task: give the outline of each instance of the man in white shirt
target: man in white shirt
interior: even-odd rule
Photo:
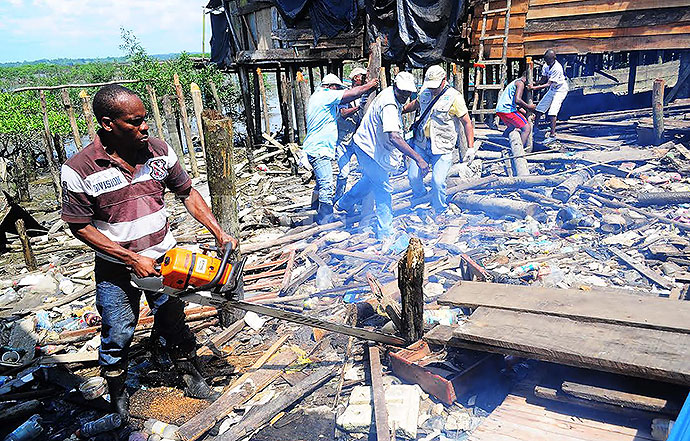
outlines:
[[[557,116],[563,102],[566,97],[569,90],[568,81],[564,73],[563,67],[556,59],[556,53],[552,48],[545,52],[544,59],[545,63],[542,68],[542,77],[538,86],[527,86],[532,90],[540,90],[546,88],[550,88],[538,104],[535,111],[536,115],[535,123],[540,119],[543,114],[547,114],[550,124],[550,133],[545,137],[544,144],[549,145],[555,141],[555,135]]]
[[[392,187],[389,181],[389,173],[397,169],[404,154],[414,160],[422,176],[429,172],[429,166],[423,158],[405,142],[403,135],[401,111],[402,107],[416,90],[413,76],[408,72],[401,72],[396,77],[393,85],[382,91],[376,98],[365,114],[353,138],[355,153],[362,170],[362,176],[356,184],[337,201],[337,209],[352,213],[355,204],[360,202],[370,192],[374,194],[376,221],[376,234],[380,240],[392,235]]]

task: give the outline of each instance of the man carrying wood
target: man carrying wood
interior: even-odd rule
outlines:
[[[392,187],[389,181],[389,173],[398,168],[403,154],[413,159],[423,177],[429,170],[429,166],[422,156],[409,146],[403,137],[403,126],[401,112],[402,107],[416,90],[414,78],[410,72],[400,72],[396,77],[393,85],[382,91],[375,99],[365,114],[363,119],[353,138],[353,146],[363,174],[357,183],[337,201],[337,209],[353,214],[355,204],[360,203],[367,194],[373,192],[375,202],[376,226],[376,234],[379,239],[385,239],[393,233],[392,228],[393,215],[392,210]]]
[[[453,154],[460,150],[462,132],[466,137],[467,147],[462,161],[471,162],[475,155],[473,126],[462,93],[447,85],[445,70],[439,65],[434,65],[427,70],[419,97],[405,106],[402,113],[419,110],[420,114],[412,127],[414,138],[414,150],[430,164],[432,169],[431,192],[431,205],[438,216],[447,209],[446,194],[446,181],[453,162]],[[415,197],[420,198],[426,194],[422,176],[416,164],[411,162],[408,169],[408,177]]]
[[[556,126],[557,116],[563,102],[566,97],[569,90],[568,81],[564,73],[562,65],[557,61],[555,52],[552,48],[545,52],[544,59],[545,63],[542,68],[542,77],[537,86],[527,86],[532,90],[540,90],[545,88],[549,89],[537,105],[535,123],[540,119],[542,115],[547,114],[550,124],[550,133],[545,136],[544,145],[549,145],[556,141]]]
[[[353,136],[361,121],[364,112],[361,106],[365,99],[359,98],[351,102],[340,106],[337,122],[338,130],[338,137],[336,151],[338,159],[338,173],[334,201],[339,199],[344,193],[350,170],[350,162],[351,158],[354,154],[354,150],[351,146],[351,141]],[[367,71],[359,66],[351,70],[349,77],[352,82],[352,88],[362,86],[366,80]]]
[[[532,126],[527,117],[527,112],[535,112],[536,105],[528,103],[522,99],[527,83],[524,71],[521,76],[510,83],[503,91],[498,100],[496,110],[496,114],[499,118],[507,127],[504,132],[504,136],[508,137],[513,130],[519,130],[523,147],[527,145]]]
[[[360,86],[343,91],[344,86],[340,79],[334,74],[328,74],[323,79],[320,86],[310,97],[306,114],[307,134],[303,144],[303,150],[314,171],[319,204],[316,220],[319,224],[328,223],[332,218],[335,187],[333,181],[333,171],[331,162],[336,158],[336,144],[338,137],[338,129],[336,119],[341,105],[352,102],[368,91],[378,86],[378,79],[374,79]]]
[[[74,235],[95,250],[96,306],[102,317],[101,340],[99,363],[107,381],[113,410],[126,418],[129,411],[128,395],[125,386],[128,364],[128,354],[138,319],[141,291],[132,287],[130,280],[132,272],[139,277],[160,276],[155,260],[177,244],[169,228],[163,197],[166,188],[175,193],[183,202],[188,211],[213,234],[219,247],[237,246],[237,241],[222,230],[202,196],[193,188],[189,177],[180,164],[172,148],[163,141],[149,137],[145,108],[140,98],[131,90],[118,85],[108,85],[97,92],[93,100],[93,111],[101,127],[92,143],[69,159],[62,167],[63,204],[62,219],[68,223]],[[151,340],[156,361],[172,361],[187,387],[186,394],[199,398],[211,398],[213,393],[199,372],[196,362],[196,343],[194,335],[185,323],[184,303],[175,297],[147,292],[146,298],[154,316]]]

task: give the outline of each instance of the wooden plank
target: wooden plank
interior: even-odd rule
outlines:
[[[690,1],[686,0],[666,0],[662,3],[657,0],[602,0],[560,1],[545,5],[538,5],[532,0],[527,15],[528,20],[541,18],[560,17],[589,14],[596,14],[627,11],[652,9],[678,7],[690,6]]]
[[[671,289],[674,285],[663,277],[662,275],[656,272],[643,263],[637,263],[632,258],[622,251],[612,247],[608,250],[629,266],[637,271],[651,281],[666,289]]]
[[[682,34],[680,35],[662,36],[624,37],[594,40],[565,39],[561,40],[538,42],[531,42],[525,43],[524,52],[526,56],[535,56],[542,55],[548,49],[553,49],[560,54],[580,54],[645,50],[683,49],[690,46],[690,34]]]
[[[554,31],[531,33],[522,37],[524,42],[547,41],[567,39],[582,39],[619,38],[623,37],[646,36],[671,35],[686,34],[690,33],[690,23],[673,23],[671,24],[652,26],[643,26],[627,28],[591,29],[584,29],[564,31]]]
[[[669,8],[636,11],[627,11],[599,14],[592,16],[558,17],[534,20],[527,20],[524,24],[524,33],[529,34],[540,32],[549,32],[583,30],[592,30],[618,28],[629,28],[643,26],[657,26],[690,21],[690,9],[685,7]]]
[[[379,350],[376,346],[370,344],[368,350],[370,374],[372,386],[372,393],[374,409],[374,414],[376,437],[377,441],[391,441],[391,434],[388,422],[388,412],[383,388],[382,369]]]
[[[607,293],[531,286],[520,286],[500,284],[462,281],[454,286],[438,299],[439,304],[474,308],[483,307],[556,316],[575,319],[581,321],[607,323],[690,334],[690,302],[681,304],[673,304],[662,298],[629,294],[611,294]]]
[[[225,344],[238,333],[242,330],[245,324],[244,320],[243,318],[236,321],[212,338],[203,346],[197,350],[197,356],[200,356],[213,353],[213,351],[220,351]]]
[[[680,407],[677,403],[671,402],[665,399],[652,397],[616,390],[609,389],[566,381],[561,384],[561,390],[565,393],[571,396],[582,399],[600,402],[617,406],[653,412],[663,413],[674,416],[680,411]]]
[[[560,317],[485,308],[477,308],[468,321],[454,329],[454,337],[466,341],[529,353],[532,357],[548,361],[654,379],[690,386],[690,366],[687,362],[687,356],[690,352],[690,335],[686,334],[601,323],[588,323]]]
[[[59,364],[80,363],[93,362],[97,361],[99,356],[97,351],[92,351],[88,352],[80,352],[64,354],[54,355],[50,355],[41,357],[41,363],[46,364]]]
[[[468,441],[612,441],[647,441],[652,439],[650,432],[649,421],[624,417],[613,414],[597,413],[584,409],[564,411],[561,407],[546,408],[540,405],[531,403],[524,397],[509,394],[501,405],[493,411],[489,417],[469,436]]]

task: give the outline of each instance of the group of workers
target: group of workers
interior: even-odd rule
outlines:
[[[441,66],[435,65],[427,69],[421,89],[414,100],[407,102],[418,91],[412,74],[400,71],[392,85],[379,93],[364,112],[363,107],[368,100],[361,97],[371,93],[379,85],[376,78],[365,83],[366,70],[354,68],[350,75],[353,87],[346,89],[338,76],[327,74],[309,101],[306,114],[307,134],[302,148],[313,169],[316,182],[315,191],[318,195],[317,223],[326,223],[332,221],[334,209],[352,215],[355,209],[369,194],[374,196],[376,221],[373,225],[378,239],[392,235],[392,189],[388,175],[400,167],[403,156],[408,158],[407,172],[414,198],[418,200],[427,194],[423,176],[432,171],[429,195],[436,219],[447,209],[446,180],[453,164],[459,159],[471,163],[476,153],[473,125],[462,93],[448,85],[447,74]],[[517,129],[525,146],[532,130],[531,113],[538,119],[547,113],[551,129],[542,143],[547,146],[554,142],[557,115],[568,91],[567,80],[553,50],[545,52],[545,62],[538,85],[528,85],[524,74],[509,84],[498,99],[496,114],[507,127],[506,133]],[[349,163],[353,154],[357,159],[362,176],[348,191],[344,192],[350,167]],[[549,89],[537,106],[523,100],[523,93],[528,88],[532,90]],[[402,115],[409,112],[417,112],[410,139],[406,140]],[[339,172],[336,180],[333,175],[332,161],[337,159]]]
[[[166,188],[182,200],[189,213],[212,233],[220,249],[237,246],[237,240],[224,232],[201,195],[196,191],[173,149],[164,141],[149,137],[144,104],[134,91],[119,85],[107,85],[94,94],[93,111],[100,127],[93,142],[66,161],[61,170],[63,196],[61,216],[75,236],[95,250],[96,306],[102,318],[99,364],[107,382],[112,409],[126,419],[130,411],[126,385],[129,351],[138,319],[142,292],[131,285],[131,274],[141,277],[160,276],[156,261],[176,244],[168,223],[163,196]],[[414,197],[427,194],[423,178],[432,169],[430,203],[438,216],[446,210],[446,179],[453,163],[460,159],[471,162],[476,153],[473,126],[462,94],[449,86],[442,66],[432,66],[427,70],[421,90],[413,101],[407,102],[417,89],[412,73],[399,72],[392,85],[373,97],[367,97],[379,85],[376,79],[365,82],[366,70],[358,68],[351,71],[352,87],[347,89],[336,75],[329,74],[323,78],[320,88],[310,98],[307,111],[307,136],[302,147],[315,173],[318,196],[318,222],[328,222],[335,209],[350,214],[369,195],[373,195],[376,219],[374,226],[378,238],[392,235],[392,189],[388,175],[400,167],[403,157],[409,158],[408,175]],[[178,298],[146,291],[148,304],[155,319],[150,338],[153,361],[159,368],[176,372],[185,385],[187,395],[199,398],[213,398],[215,394],[205,381],[197,365],[195,336],[184,322],[184,303]],[[553,51],[548,51],[543,72],[543,87],[550,88],[537,107],[521,99],[526,85],[524,76],[512,82],[499,99],[498,116],[512,129],[520,130],[524,141],[532,128],[527,116],[529,112],[548,113],[551,123],[550,139],[554,137],[556,115],[567,91],[567,81]],[[362,176],[349,190],[345,191],[352,156],[357,158]],[[418,111],[410,141],[405,140],[402,113]],[[331,163],[338,159],[339,172],[335,185]],[[459,149],[464,138],[466,147],[461,158]],[[364,112],[365,102],[371,101]]]

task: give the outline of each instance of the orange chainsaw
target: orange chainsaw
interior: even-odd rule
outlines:
[[[131,280],[132,286],[145,291],[154,292],[175,296],[183,300],[215,307],[219,309],[236,308],[296,323],[395,346],[402,346],[406,343],[404,339],[391,335],[365,329],[339,324],[268,306],[241,300],[243,289],[242,278],[246,257],[238,261],[228,261],[233,248],[228,245],[221,259],[202,253],[197,253],[181,248],[170,249],[160,260],[160,276],[155,276],[140,278],[132,273]],[[205,246],[202,251],[218,251],[216,247]]]

